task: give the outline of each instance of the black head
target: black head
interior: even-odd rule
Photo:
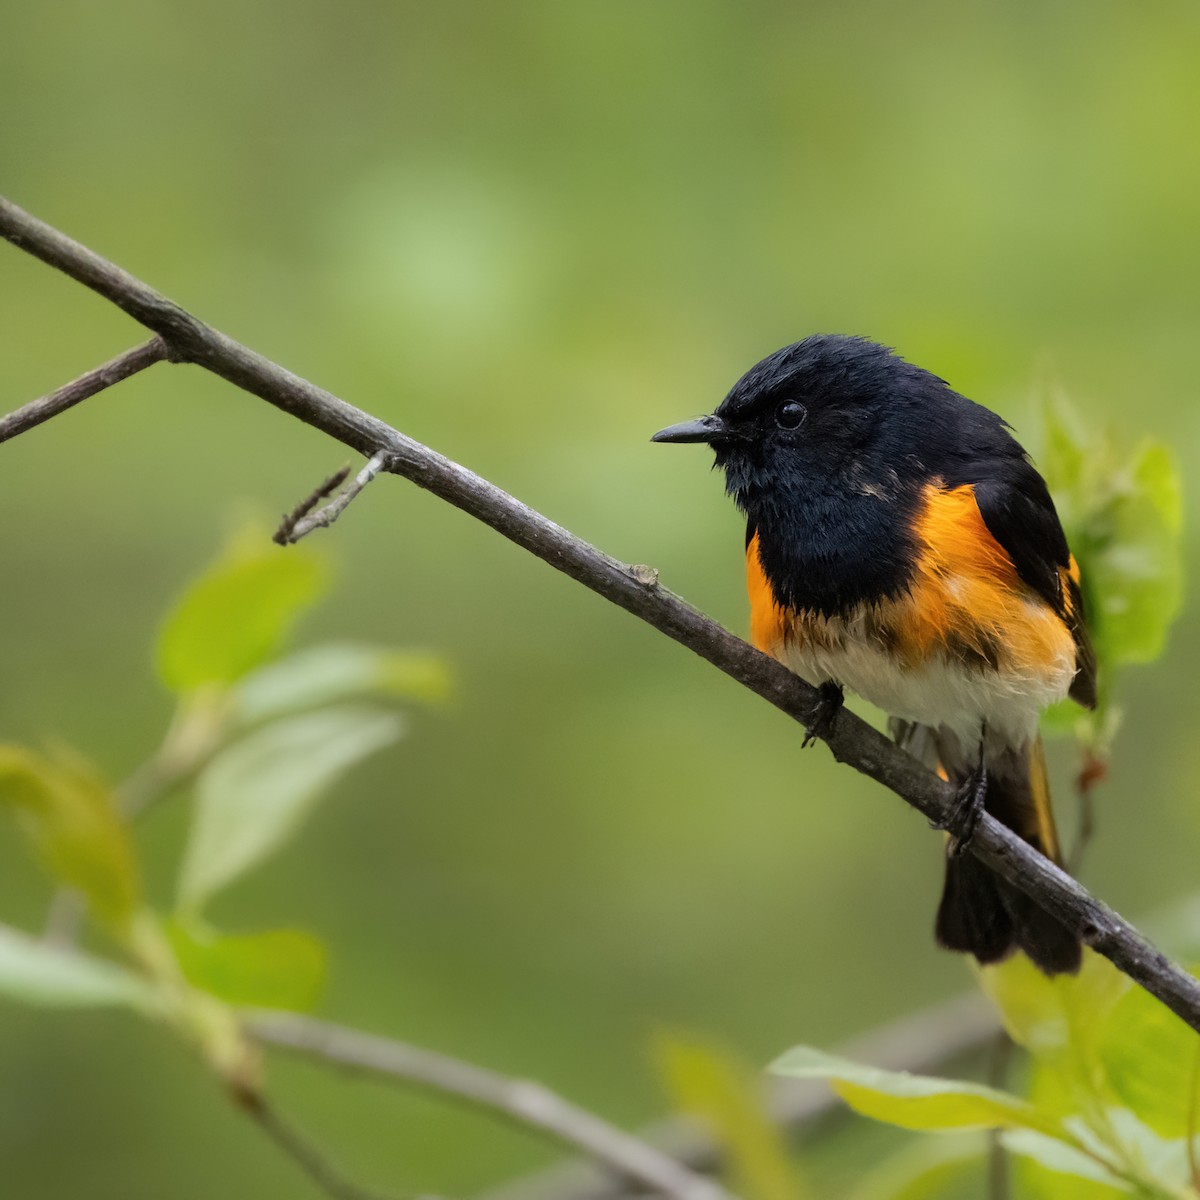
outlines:
[[[786,474],[801,473],[813,483],[854,466],[877,442],[882,427],[893,423],[914,392],[949,391],[945,383],[865,338],[817,335],[785,347],[759,362],[741,377],[713,415],[655,432],[653,442],[707,442],[716,452],[716,465],[725,468],[730,492],[745,506],[757,488]]]
[[[834,335],[816,335],[782,349],[758,363],[739,380],[713,415],[665,429],[653,436],[659,442],[708,442],[716,452],[716,464],[726,470],[728,489],[744,507],[752,506],[757,494],[779,485],[787,477],[804,478],[809,488],[847,474],[874,488],[892,486],[891,475],[905,466],[905,453],[937,437],[938,411],[967,403],[935,376],[904,361],[887,348],[863,338]]]
[[[954,392],[943,380],[901,359],[887,348],[858,336],[816,335],[777,351],[753,367],[734,386],[714,414],[662,430],[652,440],[663,442],[705,442],[713,448],[730,492],[748,517],[750,532],[761,531],[760,549],[786,557],[789,579],[802,572],[831,581],[832,593],[820,601],[822,609],[848,599],[841,581],[848,577],[864,582],[878,574],[866,560],[903,556],[908,518],[924,485],[936,476],[949,483],[982,458],[1021,454],[998,417]]]

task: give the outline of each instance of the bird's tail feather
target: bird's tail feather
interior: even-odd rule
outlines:
[[[1025,895],[969,854],[947,855],[945,885],[937,914],[936,937],[948,949],[973,954],[981,964],[997,962],[1019,948],[1046,974],[1074,973],[1080,967],[1082,950],[1077,936]],[[989,763],[985,809],[1060,866],[1062,857],[1051,809],[1042,743],[1037,737],[1025,753],[1007,752]],[[946,772],[952,781],[962,782],[966,773]]]

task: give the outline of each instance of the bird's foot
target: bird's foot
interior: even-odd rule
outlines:
[[[844,694],[841,684],[826,680],[817,687],[818,698],[811,720],[807,723],[802,748],[806,748],[819,739],[827,739],[832,733],[836,724],[836,719],[843,706]]]
[[[955,857],[961,855],[968,847],[975,833],[985,808],[988,780],[986,767],[981,759],[978,765],[966,778],[959,787],[954,801],[944,820],[931,822],[932,826],[949,833],[949,853]]]

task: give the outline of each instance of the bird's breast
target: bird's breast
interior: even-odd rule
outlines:
[[[940,525],[918,543],[907,585],[894,595],[865,599],[834,613],[782,605],[763,568],[757,534],[746,547],[752,642],[815,685],[829,679],[840,683],[895,717],[953,729],[965,737],[974,737],[983,723],[1017,744],[1032,736],[1043,708],[1066,696],[1076,669],[1074,640],[1065,622],[1020,580],[1013,564],[984,528],[969,487],[939,503]]]

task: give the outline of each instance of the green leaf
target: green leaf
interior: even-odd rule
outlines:
[[[217,756],[197,779],[195,816],[181,872],[178,901],[185,910],[197,911],[216,892],[275,852],[296,830],[325,790],[350,767],[398,739],[404,730],[400,717],[368,708],[340,707],[277,721],[256,730]]]
[[[706,1123],[725,1152],[736,1193],[750,1200],[793,1200],[805,1194],[777,1129],[767,1117],[756,1073],[725,1051],[696,1041],[664,1036],[657,1041],[656,1054],[663,1077],[678,1108]]]
[[[1057,705],[1043,719],[1046,732],[1070,732],[1103,758],[1115,735],[1121,713],[1114,701],[1114,680],[1119,666],[1150,661],[1160,656],[1181,603],[1183,582],[1181,489],[1177,469],[1166,446],[1146,439],[1131,450],[1131,439],[1119,431],[1097,429],[1094,421],[1084,424],[1073,410],[1061,388],[1046,387],[1042,407],[1044,437],[1040,463],[1079,566],[1087,621],[1098,664],[1098,708],[1086,714],[1073,705]]]
[[[1088,950],[1078,973],[1047,978],[1025,955],[1015,955],[1001,963],[979,970],[982,987],[997,1007],[1008,1034],[1036,1057],[1056,1062],[1073,1044],[1079,1053],[1087,1055],[1098,1036],[1102,1022],[1132,986],[1128,978],[1103,957]]]
[[[1058,1137],[1063,1131],[1057,1119],[1013,1095],[981,1085],[868,1067],[803,1045],[787,1052],[769,1068],[774,1073],[798,1078],[825,1079],[849,1106],[865,1116],[907,1129],[948,1131],[1002,1128],[1030,1128]]]
[[[1200,1037],[1162,1004],[1140,988],[1130,988],[1102,1022],[1098,1044],[1099,1057],[1114,1095],[1159,1136],[1169,1139],[1186,1137],[1196,1075],[1200,1067]]]
[[[1161,654],[1171,624],[1181,605],[1183,577],[1181,546],[1181,499],[1178,475],[1169,451],[1159,443],[1145,443],[1131,460],[1114,474],[1105,504],[1092,514],[1084,537],[1088,595],[1094,615],[1101,652],[1109,664],[1151,662]]]
[[[1042,1055],[1058,1053],[1067,1043],[1069,1030],[1060,992],[1056,989],[1055,982],[1039,971],[1025,955],[1017,954],[998,964],[982,968],[978,972],[982,987],[999,1012],[1006,1031],[1015,1043],[1037,1054]]]
[[[1079,419],[1061,387],[1051,384],[1044,388],[1042,403],[1043,447],[1039,460],[1039,466],[1051,489],[1065,497],[1060,506],[1060,519],[1067,524],[1074,524],[1080,517],[1077,506],[1085,491],[1088,436],[1080,429]]]
[[[155,991],[137,975],[115,964],[81,952],[60,950],[10,928],[0,926],[0,994],[18,1001],[42,1007],[125,1006],[147,1013],[155,1013],[159,1007]]]
[[[1102,1198],[1131,1192],[1133,1188],[1092,1157],[1080,1150],[1059,1140],[1031,1130],[1010,1130],[1001,1134],[1002,1145],[1011,1153],[1030,1159],[1051,1176],[1046,1191],[1037,1193],[1058,1200],[1065,1200],[1069,1196]],[[1088,1182],[1085,1186],[1076,1185],[1074,1190],[1068,1190],[1071,1185],[1063,1179],[1064,1175]]]
[[[283,929],[244,935],[225,935],[200,922],[176,920],[169,924],[166,931],[182,972],[190,984],[233,1004],[305,1011],[315,1006],[326,976],[326,951],[321,941],[303,930]]]
[[[125,825],[116,810],[111,792],[88,766],[62,752],[56,760],[44,757],[17,746],[0,746],[0,802],[12,809],[32,841],[40,859],[57,883],[82,891],[96,917],[123,933],[139,903],[140,888],[134,851]]]
[[[365,697],[376,696],[436,703],[446,700],[452,687],[449,672],[440,658],[428,653],[399,651],[356,645],[326,645],[304,650],[254,672],[241,681],[234,696],[234,716],[245,724],[256,723],[283,715]]]
[[[297,618],[319,598],[326,586],[328,572],[323,558],[307,547],[279,548],[264,537],[241,537],[181,595],[162,628],[158,646],[158,669],[163,682],[175,692],[185,692],[207,685],[233,683],[278,653]]]
[[[1042,404],[1043,432],[1042,469],[1081,569],[1088,616],[1103,673],[1125,663],[1148,662],[1159,656],[1182,597],[1182,503],[1180,477],[1171,453],[1163,444],[1146,439],[1130,452],[1128,436],[1084,425],[1060,388],[1049,388]]]
[[[964,1185],[968,1180],[978,1178],[981,1163],[988,1151],[986,1139],[979,1135],[965,1135],[952,1139],[929,1137],[919,1138],[891,1157],[861,1180],[851,1193],[848,1200],[954,1200],[970,1193]]]

